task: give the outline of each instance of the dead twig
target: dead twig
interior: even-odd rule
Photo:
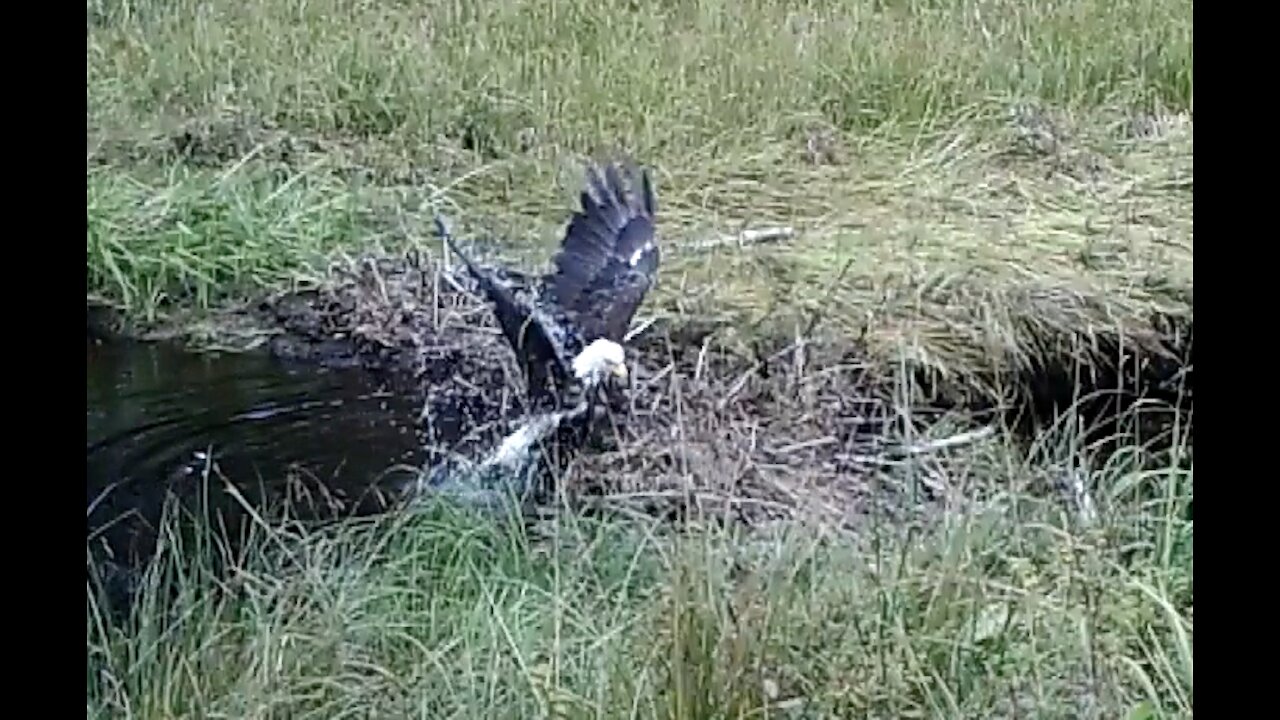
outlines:
[[[746,370],[734,381],[718,404],[718,409],[724,410],[743,388],[750,378],[757,373],[768,364],[776,361],[797,350],[799,346],[797,341],[789,344],[780,350],[755,363]]]
[[[891,454],[900,457],[904,457],[925,454],[969,444],[991,437],[995,433],[995,429],[992,425],[933,441],[926,441],[903,447],[899,446],[888,450]]]
[[[623,339],[623,344],[630,343],[636,337],[647,330],[658,320],[656,316],[648,319],[638,324],[626,333]]]
[[[922,442],[911,445],[886,448],[883,454],[876,455],[860,454],[840,454],[835,459],[851,464],[889,467],[905,465],[907,458],[926,454],[973,443],[991,437],[995,432],[995,428],[990,425],[985,427],[936,440]]]
[[[657,490],[652,491],[617,493],[611,493],[599,496],[584,498],[584,503],[589,506],[596,506],[617,504],[624,505],[629,503],[658,500],[681,500],[690,499],[700,504],[719,504],[726,503],[737,506],[751,506],[791,513],[794,508],[782,503],[765,499],[739,496],[729,496],[716,493],[681,490]]]
[[[778,456],[791,454],[802,450],[815,448],[837,443],[838,439],[833,435],[826,436],[793,443],[769,450],[770,453]]]
[[[724,235],[704,240],[696,241],[683,247],[692,251],[705,251],[728,246],[743,248],[752,245],[769,242],[773,242],[794,237],[796,233],[792,227],[785,226],[742,231],[738,233]]]

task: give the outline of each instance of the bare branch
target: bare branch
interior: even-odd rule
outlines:
[[[631,329],[627,332],[623,339],[623,343],[629,343],[635,338],[647,330],[658,320],[656,316],[638,323]]]
[[[925,454],[969,444],[983,440],[992,436],[996,429],[992,426],[986,426],[975,430],[936,440],[926,441],[912,445],[893,449],[892,453],[900,457]]]
[[[692,242],[682,248],[694,251],[705,251],[728,246],[745,247],[751,245],[777,241],[794,237],[796,233],[792,227],[785,226],[749,230]]]

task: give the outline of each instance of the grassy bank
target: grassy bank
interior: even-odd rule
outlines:
[[[803,228],[803,236],[779,251],[735,259],[705,305],[748,321],[773,314],[779,299],[831,281],[835,268],[849,261],[856,314],[878,309],[873,301],[944,277],[981,275],[975,285],[1036,283],[1132,301],[1143,309],[1189,283],[1191,227],[1191,5],[1173,0],[936,3],[821,2],[623,6],[540,2],[425,5],[251,2],[91,3],[88,39],[88,269],[91,293],[148,320],[163,312],[217,306],[265,290],[323,278],[325,261],[339,253],[422,244],[431,205],[506,239],[509,250],[544,255],[564,221],[581,179],[574,163],[584,154],[621,149],[656,167],[670,261],[659,307],[676,311],[688,289],[726,262],[679,251],[702,234],[784,221]],[[759,288],[762,273],[784,276],[776,297]]]
[[[142,325],[225,342],[239,330],[219,312],[277,290],[327,282],[329,263],[352,255],[440,250],[427,230],[433,208],[450,213],[467,239],[494,237],[505,255],[542,263],[576,200],[583,156],[621,150],[654,167],[666,250],[660,285],[640,315],[714,324],[721,345],[741,350],[762,336],[792,338],[811,309],[825,310],[816,334],[889,367],[925,369],[989,400],[1049,369],[1073,379],[1167,344],[1169,319],[1190,326],[1192,258],[1191,4],[1180,0],[892,2],[845,0],[599,4],[581,0],[451,3],[244,0],[89,2],[88,36],[87,267],[90,300],[114,306]],[[1167,717],[1191,715],[1191,472],[1147,463],[1138,445],[1108,456],[1047,436],[1048,455],[1027,457],[1006,437],[1000,454],[948,468],[958,499],[918,527],[878,521],[855,536],[800,525],[748,536],[717,528],[680,535],[636,521],[595,523],[567,518],[538,538],[457,516],[412,518],[296,539],[263,529],[228,596],[215,596],[200,573],[185,578],[169,625],[157,596],[129,628],[108,628],[90,611],[90,715],[135,717],[534,716],[793,717]],[[1040,487],[1064,466],[1083,466],[1099,519],[1085,530]],[[794,225],[797,237],[776,244],[699,250],[698,241],[747,226]]]
[[[1010,461],[1002,472],[987,465],[969,490],[985,499],[956,506],[924,527],[872,522],[855,537],[808,526],[675,533],[664,524],[632,520],[581,520],[568,515],[527,532],[444,511],[298,537],[261,526],[228,584],[187,569],[173,601],[153,593],[129,631],[106,630],[91,611],[89,717],[992,717],[1133,718],[1192,716],[1192,582],[1191,474],[1169,468],[1140,470],[1125,461],[1082,471],[1096,501],[1094,520],[1032,489],[1046,459],[1034,464]],[[170,554],[157,571],[177,572]]]

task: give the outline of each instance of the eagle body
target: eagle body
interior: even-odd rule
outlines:
[[[629,193],[618,166],[612,163],[603,169],[588,168],[586,186],[581,193],[581,208],[569,221],[550,274],[531,277],[514,271],[482,269],[457,247],[440,218],[436,219],[438,231],[466,266],[491,304],[505,337],[521,362],[532,402],[563,407],[570,394],[597,388],[610,373],[625,375],[621,344],[638,308],[654,281],[660,258],[656,237],[654,193],[648,174],[629,172],[633,187]]]

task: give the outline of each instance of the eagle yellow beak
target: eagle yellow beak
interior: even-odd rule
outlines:
[[[612,374],[621,379],[626,379],[628,376],[628,371],[625,364],[619,364],[612,367]]]

